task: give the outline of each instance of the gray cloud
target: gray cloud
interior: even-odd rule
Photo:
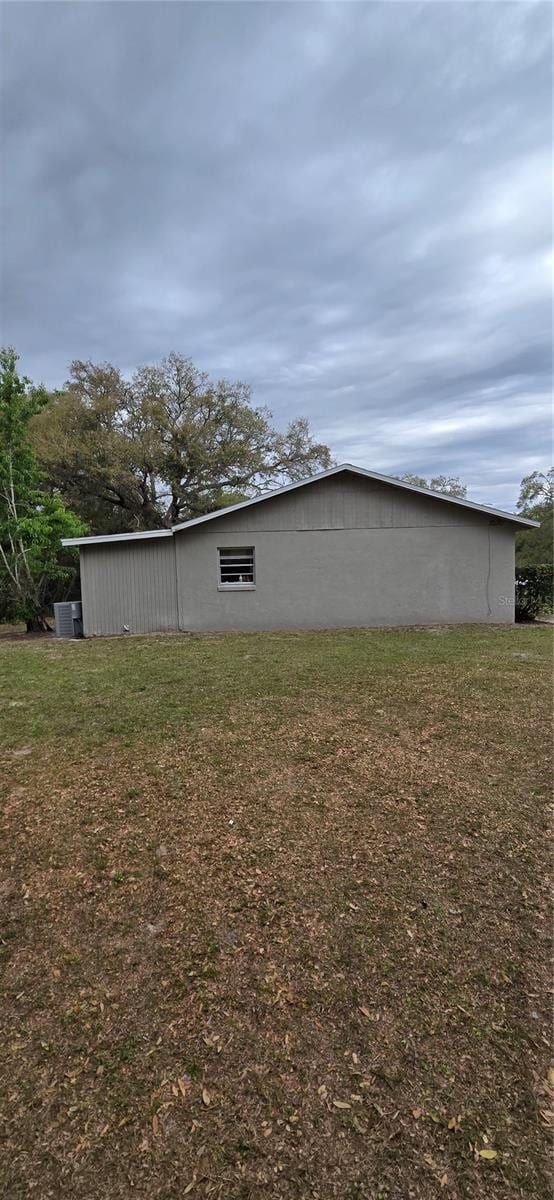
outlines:
[[[113,361],[127,370],[178,348],[204,369],[252,382],[255,402],[270,406],[278,423],[303,413],[337,456],[386,472],[457,473],[467,481],[473,498],[512,506],[522,474],[547,464],[551,389],[551,44],[549,4],[195,3],[4,4],[2,138],[5,178],[2,218],[2,338],[18,347],[27,374],[60,386],[74,357]]]

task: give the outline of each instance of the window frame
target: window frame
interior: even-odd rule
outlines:
[[[256,590],[256,555],[254,546],[233,546],[217,546],[217,587],[219,591],[251,591]],[[252,582],[226,581],[222,581],[222,566],[221,555],[243,555],[249,553],[252,557],[252,572],[247,572],[252,574]]]

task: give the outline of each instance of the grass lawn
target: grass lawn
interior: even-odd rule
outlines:
[[[0,643],[0,702],[3,804],[0,874],[2,990],[2,1196],[77,1200],[203,1197],[232,1200],[550,1199],[546,1139],[551,1110],[549,855],[551,631],[546,627],[137,638],[64,643],[50,641]]]

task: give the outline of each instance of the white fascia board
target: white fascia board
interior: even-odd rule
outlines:
[[[148,531],[132,533],[105,535],[93,535],[76,538],[66,538],[61,540],[63,546],[84,546],[110,543],[117,543],[142,539],[141,540],[164,537],[172,537],[173,533],[171,529],[163,529],[165,530]]]

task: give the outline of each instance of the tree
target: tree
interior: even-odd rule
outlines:
[[[534,471],[521,481],[520,492],[516,507],[521,514],[541,523],[539,529],[524,529],[517,532],[516,539],[516,566],[553,566],[554,514],[554,468],[550,468],[547,472]]]
[[[531,508],[542,505],[550,507],[554,504],[554,468],[550,468],[547,472],[535,471],[522,479],[520,487],[520,492],[516,507],[522,512],[527,513]]]
[[[0,599],[2,619],[25,620],[29,630],[48,629],[44,612],[60,590],[76,574],[69,555],[62,551],[60,538],[75,536],[84,531],[84,526],[64,505],[58,496],[46,494],[40,490],[40,474],[36,458],[28,440],[28,423],[48,402],[44,389],[32,387],[29,380],[17,374],[17,355],[12,348],[0,350]]]
[[[423,477],[414,474],[406,473],[399,477],[402,481],[445,494],[464,499],[467,494],[467,487],[462,483],[458,477],[452,477],[441,475],[434,477],[429,480]]]
[[[60,493],[96,532],[153,529],[171,525],[210,512],[226,503],[255,494],[266,488],[308,476],[331,465],[329,448],[313,441],[306,419],[292,420],[284,434],[273,428],[269,411],[253,407],[247,384],[212,380],[181,355],[171,354],[158,365],[139,368],[128,382],[116,367],[77,361],[72,364],[70,378],[63,392],[56,393],[33,422],[33,443],[54,490]]]

